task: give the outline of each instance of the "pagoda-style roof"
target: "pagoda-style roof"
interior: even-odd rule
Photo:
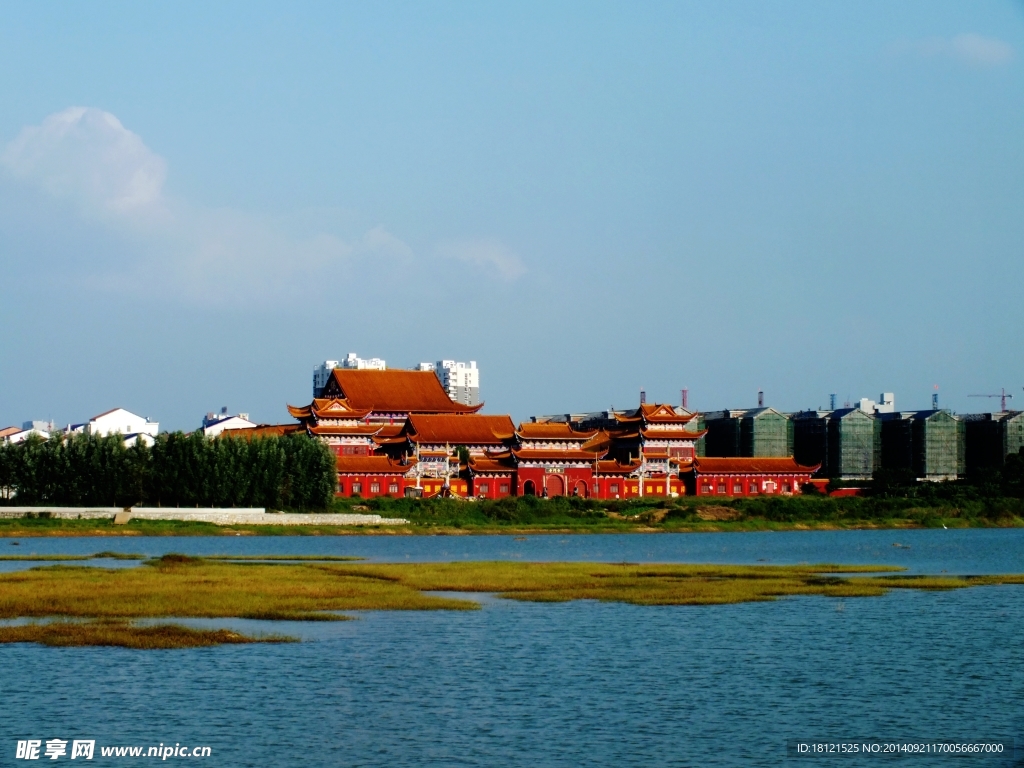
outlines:
[[[337,456],[337,472],[344,474],[406,474],[415,464],[414,460],[407,463],[395,462],[391,457],[374,455],[364,456],[344,456]]]
[[[594,435],[582,447],[582,449],[603,455],[610,447],[612,442],[612,438],[610,434],[604,430],[596,430]]]
[[[571,440],[584,442],[597,435],[597,430],[579,431],[573,430],[570,424],[563,422],[544,422],[540,423],[528,422],[520,424],[515,433],[523,440],[541,440],[545,441],[558,440]]]
[[[224,438],[240,438],[249,440],[253,438],[273,436],[279,437],[281,436],[299,433],[304,429],[304,425],[300,423],[293,424],[270,425],[262,424],[253,427],[225,430],[217,437]]]
[[[476,474],[487,473],[500,473],[507,474],[515,471],[515,464],[509,452],[505,452],[501,454],[487,454],[483,456],[470,456],[468,467],[471,472]]]
[[[651,430],[645,429],[641,432],[646,440],[698,440],[706,434],[707,430],[696,432],[682,429],[674,430]]]
[[[330,398],[343,399],[354,409],[365,409],[379,413],[474,413],[480,410],[484,405],[468,406],[452,401],[432,371],[345,369],[334,369],[322,393]]]
[[[613,416],[618,423],[625,425],[644,423],[669,423],[684,424],[695,418],[695,414],[691,413],[679,414],[674,407],[667,404],[651,404],[641,403],[639,408],[626,414],[613,412]]]
[[[409,416],[405,431],[413,442],[425,444],[474,445],[503,445],[512,439],[515,431],[511,418],[506,415],[454,414],[414,414]]]
[[[375,436],[380,430],[382,425],[374,424],[361,424],[351,425],[327,425],[319,424],[313,425],[308,428],[309,433],[318,436]]]
[[[699,457],[693,460],[693,470],[699,474],[740,474],[744,473],[755,474],[812,474],[820,468],[820,464],[811,466],[800,465],[791,457]]]
[[[526,449],[512,449],[513,454],[519,461],[586,461],[591,462],[601,457],[603,453],[581,450],[563,450],[553,449],[549,450],[524,448]]]
[[[638,470],[642,466],[639,460],[624,464],[614,460],[602,460],[597,462],[595,472],[596,475],[628,475]]]
[[[287,405],[289,412],[292,416],[301,420],[307,420],[311,418],[320,419],[340,419],[363,420],[372,410],[355,408],[343,398],[315,398],[310,405],[299,407]]]

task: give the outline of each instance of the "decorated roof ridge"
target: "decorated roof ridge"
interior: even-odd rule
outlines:
[[[599,428],[591,439],[584,443],[582,449],[596,452],[607,451],[611,444],[612,440],[612,436],[605,430]]]
[[[301,419],[318,418],[334,418],[363,419],[370,413],[371,409],[355,409],[342,398],[316,398],[308,406],[286,406],[289,412],[293,417]]]
[[[692,464],[697,473],[773,473],[812,474],[820,468],[820,464],[807,466],[798,464],[793,457],[696,457]]]
[[[371,455],[365,456],[353,455],[336,456],[337,472],[342,473],[405,473],[417,463],[413,458],[406,462],[396,462],[390,456],[382,455]]]
[[[493,472],[510,473],[515,471],[515,464],[510,454],[498,458],[487,456],[470,456],[468,466],[471,471],[479,473],[484,472]]]
[[[315,424],[308,427],[310,433],[318,435],[326,435],[330,434],[337,435],[347,435],[376,436],[381,429],[381,425],[363,423],[354,425],[337,425]]]
[[[371,437],[374,443],[381,446],[388,445],[404,445],[409,441],[403,436],[387,436],[378,434]]]
[[[511,418],[506,415],[483,415],[474,413],[452,414],[424,414],[414,413],[409,415],[404,431],[412,442],[431,444],[474,445],[503,444],[511,440],[515,432]]]
[[[366,408],[379,412],[406,413],[461,413],[470,414],[478,412],[485,403],[469,406],[453,402],[432,371],[347,369],[335,368],[324,389],[334,397],[345,398],[354,408]]]
[[[648,404],[642,403],[639,410],[648,421],[666,421],[687,423],[696,417],[696,413],[688,412],[680,415],[675,409],[675,407],[667,404]]]
[[[274,436],[280,436],[297,433],[306,428],[302,423],[295,423],[293,424],[281,424],[277,425],[263,424],[258,424],[253,427],[246,427],[235,429],[225,430],[218,435],[218,439],[223,438],[234,438],[251,439],[255,437]]]
[[[683,429],[675,430],[645,430],[641,430],[645,438],[658,439],[691,439],[696,440],[706,435],[708,430],[704,430],[696,432]]]
[[[642,463],[638,460],[625,464],[623,464],[617,460],[600,460],[596,462],[596,474],[629,474],[639,469]]]
[[[676,411],[674,406],[666,404],[651,404],[641,403],[636,410],[625,412],[618,412],[612,411],[613,418],[619,423],[630,424],[642,421],[657,423],[688,423],[698,416],[696,412],[688,412],[681,414]]]
[[[523,422],[515,430],[518,437],[530,439],[560,439],[585,441],[596,435],[599,430],[573,430],[570,424],[566,422]]]
[[[568,460],[575,461],[594,461],[603,457],[608,451],[564,450],[558,450],[519,448],[513,448],[512,453],[520,460],[541,460],[564,461]]]
[[[513,455],[511,449],[507,448],[499,451],[486,451],[484,454],[485,457],[496,460],[505,458],[509,458]]]

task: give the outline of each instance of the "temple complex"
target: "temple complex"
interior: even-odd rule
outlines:
[[[515,426],[509,416],[478,414],[484,405],[466,405],[453,401],[431,371],[337,369],[333,370],[319,394],[309,405],[287,409],[299,422],[295,427],[326,443],[338,459],[338,496],[451,496],[494,499],[520,495],[592,497],[602,499],[627,499],[648,496],[798,493],[817,468],[799,466],[791,459],[709,459],[696,457],[696,444],[706,432],[696,428],[697,414],[665,404],[642,404],[634,410],[610,411],[571,420],[538,419]]]

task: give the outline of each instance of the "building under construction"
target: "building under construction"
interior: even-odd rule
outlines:
[[[757,409],[716,411],[705,414],[704,426],[708,431],[705,437],[704,453],[709,457],[793,457],[793,428],[789,416],[770,408],[762,407]]]
[[[1024,446],[1024,411],[1004,411],[995,413],[971,414],[963,417],[966,441],[966,473],[972,476],[989,469],[998,470],[1004,465],[1006,456],[1012,453],[1018,453]]]
[[[947,411],[936,409],[923,411],[884,413],[876,415],[881,424],[881,466],[885,469],[911,471],[918,479],[935,480],[952,480],[965,473],[965,421]]]
[[[792,414],[794,458],[801,465],[821,465],[820,474],[832,478],[848,480],[870,479],[881,463],[881,422],[859,408],[845,408],[830,411],[814,410]]]

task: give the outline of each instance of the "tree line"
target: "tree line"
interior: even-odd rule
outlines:
[[[268,509],[301,511],[326,508],[334,496],[337,476],[335,458],[325,445],[302,434],[243,439],[226,436],[211,439],[199,432],[187,435],[177,432],[160,434],[151,447],[140,441],[128,448],[120,435],[98,436],[86,434],[56,435],[47,440],[33,436],[21,443],[0,445],[0,504],[26,506],[46,504],[64,506],[263,507]]]

